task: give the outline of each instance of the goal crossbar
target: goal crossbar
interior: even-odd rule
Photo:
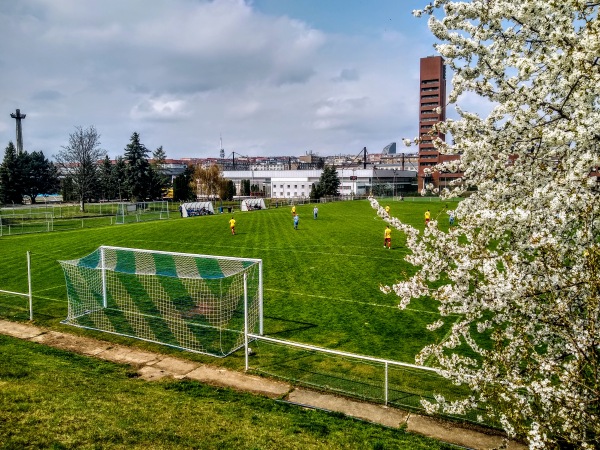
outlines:
[[[64,271],[68,296],[68,316],[62,323],[131,337],[196,352],[222,357],[244,346],[246,333],[258,330],[259,335],[263,333],[262,260],[257,259],[183,253],[109,246],[101,246],[94,252],[76,260],[60,261]]]

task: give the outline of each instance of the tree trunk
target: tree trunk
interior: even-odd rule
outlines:
[[[82,198],[80,201],[80,212],[85,212],[85,200]]]

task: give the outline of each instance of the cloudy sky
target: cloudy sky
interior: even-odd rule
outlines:
[[[417,135],[419,58],[434,54],[434,40],[427,28],[427,18],[413,19],[411,11],[428,3],[424,0],[174,0],[21,0],[0,2],[0,98],[3,111],[0,115],[1,151],[15,138],[15,120],[9,116],[18,108],[28,116],[23,122],[24,148],[29,151],[41,150],[49,157],[57,153],[77,126],[95,126],[101,136],[101,145],[112,158],[122,154],[134,130],[150,151],[162,145],[168,157],[218,157],[221,135],[226,155],[301,155],[310,150],[320,155],[357,154],[365,145],[370,153],[378,153],[388,143]]]

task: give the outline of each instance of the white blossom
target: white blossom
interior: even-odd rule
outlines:
[[[452,136],[454,144],[434,141],[441,153],[460,153],[461,159],[435,168],[464,174],[440,195],[447,198],[472,191],[455,209],[459,222],[447,232],[440,231],[435,220],[421,232],[393,217],[378,215],[407,236],[408,262],[418,267],[415,275],[385,289],[399,296],[399,307],[406,307],[413,298],[426,296],[437,301],[442,317],[454,316],[448,337],[423,349],[416,359],[420,363],[431,362],[455,383],[469,385],[473,396],[455,401],[438,397],[438,401],[422,403],[428,412],[456,412],[478,407],[503,426],[508,435],[527,439],[530,448],[549,448],[568,443],[577,448],[600,448],[600,262],[600,188],[591,171],[600,165],[600,3],[583,0],[481,0],[463,1],[435,0],[414,15],[429,15],[430,29],[440,42],[437,49],[454,74],[448,101],[456,103],[459,120],[448,120],[438,128]],[[466,93],[475,93],[490,104],[490,113],[485,117],[461,109],[458,104]],[[438,186],[426,185],[421,194],[432,193]],[[434,330],[440,326],[441,318],[427,328]],[[380,205],[372,199],[372,206],[380,212]],[[464,348],[469,347],[473,356],[465,355]]]

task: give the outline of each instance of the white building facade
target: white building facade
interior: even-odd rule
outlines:
[[[223,171],[223,178],[234,181],[236,192],[240,193],[242,180],[250,180],[250,185],[257,185],[260,191],[264,192],[265,197],[285,199],[308,198],[313,185],[318,183],[322,173],[321,169],[313,170],[257,170]],[[377,169],[364,169],[355,167],[337,168],[337,174],[340,181],[340,196],[362,196],[370,194],[375,186],[390,186],[391,193],[399,195],[404,192],[416,191],[416,171],[409,171]]]

